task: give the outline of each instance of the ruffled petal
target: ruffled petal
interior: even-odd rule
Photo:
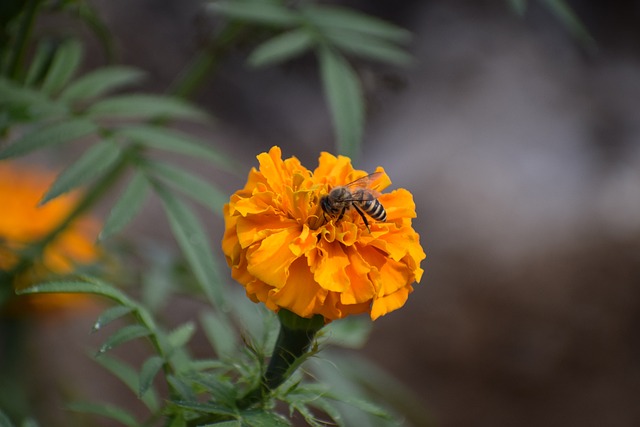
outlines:
[[[376,320],[379,317],[387,314],[401,307],[405,304],[409,294],[414,289],[409,286],[400,289],[392,294],[379,298],[375,299],[372,304],[370,316],[372,320]]]

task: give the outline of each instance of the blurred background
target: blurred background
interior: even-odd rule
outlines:
[[[355,0],[339,2],[411,29],[414,63],[405,69],[362,64],[359,69],[365,85],[368,121],[362,155],[354,166],[369,171],[382,164],[395,186],[407,188],[415,195],[418,217],[414,222],[426,251],[425,275],[405,307],[377,321],[370,341],[362,351],[414,391],[439,426],[640,426],[640,60],[640,5],[633,1],[604,2],[577,0],[569,2],[596,42],[597,49],[574,38],[542,2],[531,1],[523,18],[514,14],[506,1],[441,0],[404,2]],[[247,51],[238,46],[221,64],[193,100],[218,118],[213,128],[192,128],[248,167],[256,165],[255,155],[279,144],[285,157],[296,155],[308,168],[314,168],[320,151],[334,151],[333,132],[313,58],[307,56],[281,67],[253,70],[244,63]],[[164,92],[193,55],[210,23],[197,0],[95,1],[115,40],[122,62],[149,72],[145,90]],[[62,376],[90,367],[92,362],[68,354],[68,348],[85,342],[91,322],[73,318],[44,326],[36,349],[58,356]],[[144,239],[172,241],[164,218],[152,201],[129,229],[131,235]],[[244,184],[244,179],[201,169],[197,171],[232,192]],[[88,35],[87,70],[106,62],[97,42]],[[92,374],[78,380],[90,389],[109,388],[108,380]],[[180,301],[173,308],[175,318],[188,320],[192,309],[188,301]],[[222,220],[212,217],[208,223],[214,243],[222,237]],[[38,31],[58,28],[66,23],[53,19],[42,23]]]

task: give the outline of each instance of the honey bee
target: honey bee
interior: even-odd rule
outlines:
[[[376,191],[370,188],[372,182],[381,176],[382,172],[375,172],[345,185],[336,187],[331,190],[328,195],[321,197],[320,202],[321,207],[326,216],[337,217],[336,222],[340,221],[346,212],[352,208],[362,217],[365,225],[370,232],[369,223],[364,213],[365,213],[375,220],[384,222],[386,219],[386,212],[383,206],[376,198],[378,194]]]

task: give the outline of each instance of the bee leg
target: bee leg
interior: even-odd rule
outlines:
[[[361,209],[359,208],[354,204],[353,206],[358,213],[362,218],[366,227],[370,234],[370,230],[368,220],[367,220],[365,215]]]
[[[344,207],[341,211],[340,215],[338,217],[335,222],[337,223],[338,222],[342,219],[347,209],[347,207]]]

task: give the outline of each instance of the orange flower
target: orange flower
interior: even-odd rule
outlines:
[[[2,200],[2,212],[0,216],[0,271],[8,272],[18,264],[19,253],[30,244],[43,238],[63,221],[74,206],[77,198],[77,194],[61,196],[40,207],[38,203],[54,179],[56,175],[33,167],[3,161],[0,165],[0,200]],[[23,288],[45,278],[48,273],[66,273],[72,271],[74,265],[80,263],[89,263],[97,259],[98,252],[94,243],[98,230],[98,223],[91,218],[83,217],[74,222],[47,245],[41,257],[25,271],[20,272],[11,285],[17,288]],[[15,301],[22,303],[9,308],[12,313],[28,310],[47,310],[75,306],[81,301],[87,301],[86,297],[70,294],[46,294],[21,297]]]
[[[247,295],[255,302],[261,301],[273,311],[285,308],[304,318],[319,314],[328,321],[354,314],[367,313],[375,319],[403,306],[415,282],[419,282],[423,273],[419,263],[426,257],[411,223],[416,214],[412,194],[401,188],[377,197],[387,212],[386,222],[376,221],[369,217],[370,232],[357,211],[350,208],[340,220],[323,212],[319,200],[334,187],[344,185],[367,175],[365,171],[355,170],[347,157],[321,153],[318,166],[312,173],[294,157],[282,161],[280,148],[274,147],[258,156],[260,168],[251,170],[245,188],[234,193],[224,209],[226,228],[222,246],[234,278],[245,287]],[[390,179],[379,166],[373,187],[379,191],[391,184]]]

